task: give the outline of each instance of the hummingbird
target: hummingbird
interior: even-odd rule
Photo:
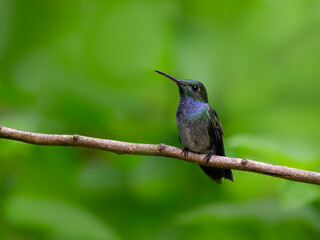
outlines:
[[[180,141],[184,147],[182,152],[186,157],[189,152],[208,154],[204,158],[208,163],[213,155],[225,156],[225,153],[223,141],[223,132],[221,123],[215,110],[209,105],[207,93],[205,86],[201,82],[194,80],[180,80],[161,71],[155,70],[158,73],[172,80],[178,85],[180,96],[179,103],[176,114],[176,120],[178,128]],[[233,183],[233,175],[230,169],[211,167],[199,165],[204,172],[214,181],[220,184],[222,183],[221,178],[230,179]]]

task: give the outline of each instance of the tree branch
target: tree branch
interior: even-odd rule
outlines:
[[[282,166],[264,163],[247,159],[236,158],[220,156],[212,156],[211,160],[208,163],[204,160],[205,154],[196,154],[191,152],[186,157],[180,152],[183,151],[179,148],[163,144],[141,144],[102,139],[76,135],[66,135],[44,134],[23,131],[0,126],[0,138],[10,139],[32,144],[40,145],[59,146],[66,146],[90,148],[108,151],[120,154],[128,154],[139,155],[158,156],[174,158],[212,167],[228,168],[233,169],[258,173],[286,179],[296,181],[320,185],[320,173],[308,171]]]

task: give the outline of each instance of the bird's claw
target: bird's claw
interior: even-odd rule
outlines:
[[[204,159],[206,162],[207,164],[209,162],[213,154],[213,151],[209,152],[204,158]]]
[[[185,156],[183,157],[187,157],[189,152],[189,149],[185,147],[182,151],[182,154]]]

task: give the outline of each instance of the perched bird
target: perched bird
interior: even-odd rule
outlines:
[[[205,153],[208,155],[204,158],[208,162],[213,154],[214,155],[225,156],[224,144],[222,139],[223,133],[221,124],[215,111],[209,104],[206,89],[204,85],[201,82],[193,80],[179,80],[161,71],[155,70],[158,73],[167,77],[175,82],[179,86],[180,99],[176,114],[176,118],[179,134],[179,139],[184,147],[183,152],[186,156],[189,151],[197,153]],[[199,165],[202,169],[211,179],[220,184],[223,177],[232,181],[233,181],[233,176],[230,169],[224,169]]]

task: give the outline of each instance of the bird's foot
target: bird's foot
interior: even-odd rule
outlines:
[[[213,154],[213,151],[210,151],[204,158],[204,159],[206,162],[207,164],[209,162]]]
[[[189,149],[185,147],[182,151],[181,153],[185,156],[183,157],[187,157],[189,152]]]

